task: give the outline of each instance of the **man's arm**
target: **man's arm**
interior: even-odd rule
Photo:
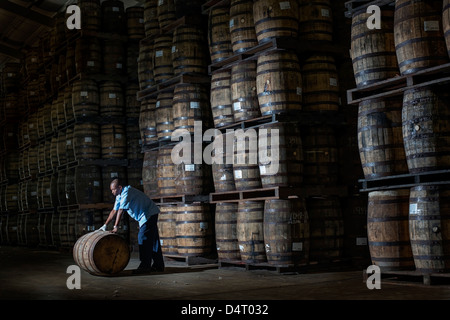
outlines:
[[[117,212],[117,211],[113,209],[110,213],[104,224],[99,230],[104,231],[106,231],[106,228],[110,221],[113,220]]]
[[[110,232],[115,233],[118,231],[118,226],[120,222],[120,220],[124,211],[123,209],[120,209],[116,211],[117,215],[116,213],[116,219],[113,230]]]

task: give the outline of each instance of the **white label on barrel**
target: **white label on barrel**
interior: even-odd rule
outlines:
[[[192,172],[196,171],[195,170],[195,165],[193,164],[185,164],[185,171]]]
[[[100,182],[98,181],[94,181],[93,184],[95,187],[99,187],[100,186]]]
[[[71,145],[71,140],[66,140],[66,145]]]
[[[162,247],[164,244],[162,243],[164,243],[163,239],[160,239],[160,243]]]
[[[224,181],[228,179],[227,178],[226,174],[224,174],[220,177],[220,181]]]
[[[139,21],[140,24],[143,24],[144,23],[144,19],[142,18],[140,18]]]
[[[12,77],[15,75],[12,73],[7,73],[7,77]]]
[[[155,52],[155,57],[163,57],[164,53],[163,50],[159,50]]]
[[[88,92],[86,91],[81,91],[80,94],[81,97],[87,97],[88,96]]]
[[[160,6],[164,4],[164,0],[159,0],[158,2],[158,6]]]
[[[115,136],[116,139],[121,139],[122,138],[122,134],[118,133],[116,133]]]
[[[239,248],[241,252],[244,252],[244,246],[243,245],[239,245]]]
[[[114,12],[119,12],[120,11],[119,7],[113,7],[112,10]]]
[[[417,214],[419,213],[417,208],[417,204],[415,203],[412,204],[410,204],[409,213],[410,214]]]
[[[24,139],[28,139],[29,137],[28,133],[27,135],[26,133],[24,136]]]
[[[92,137],[85,137],[84,141],[88,143],[91,143],[92,141]]]
[[[110,177],[113,178],[117,178],[119,176],[117,172],[111,172]]]
[[[266,243],[265,247],[266,253],[270,253],[271,251],[271,249],[270,244]]]
[[[46,195],[50,195],[51,194],[51,190],[52,189],[48,188],[46,190]]]
[[[237,110],[241,110],[241,106],[240,102],[235,102],[234,104],[233,102],[233,107],[235,111]]]
[[[121,63],[117,63],[116,66],[117,69],[122,69],[122,64]]]
[[[33,96],[36,94],[34,91],[30,91],[30,95]]]
[[[428,32],[428,31],[432,32],[433,31],[439,31],[440,29],[439,21],[425,21],[424,24],[424,31]]]
[[[200,228],[203,229],[208,229],[208,222],[200,222]]]
[[[12,200],[17,200],[18,198],[18,197],[13,195],[12,198]]]
[[[91,67],[95,66],[95,62],[93,61],[87,61],[87,66]]]
[[[156,106],[154,107],[159,108],[160,106],[160,101],[157,101],[156,104]]]
[[[364,246],[368,244],[367,237],[356,237],[356,245],[359,246]]]
[[[31,194],[31,196],[36,196],[37,194],[37,192],[36,191],[32,191]]]
[[[234,173],[235,178],[240,179],[242,179],[242,171],[240,170],[235,170]]]
[[[284,1],[279,3],[281,11],[282,10],[286,10],[291,9],[290,2],[288,1]]]
[[[292,245],[292,251],[303,251],[303,243],[301,242],[293,242]]]
[[[116,98],[116,94],[114,93],[109,93],[108,97],[110,98],[108,99],[115,99]]]
[[[321,13],[322,17],[330,17],[330,11],[327,9],[321,9]]]
[[[229,23],[229,27],[232,28],[234,25],[234,19],[231,19]]]
[[[337,86],[338,85],[337,80],[336,78],[330,78],[330,85],[333,86]]]
[[[191,101],[190,103],[190,107],[191,109],[195,108],[193,109],[198,109],[200,106],[199,102]]]
[[[32,124],[29,124],[29,128],[34,128],[34,124],[30,123]]]
[[[301,87],[297,87],[296,91],[297,93],[297,95],[302,95],[302,88]]]
[[[32,57],[31,60],[31,62],[34,62],[32,63],[37,62],[37,58],[36,57]]]

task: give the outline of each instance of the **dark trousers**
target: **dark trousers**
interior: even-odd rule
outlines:
[[[139,253],[140,258],[142,266],[148,268],[152,266],[156,268],[164,268],[164,262],[160,242],[159,234],[157,224],[158,214],[151,216],[149,220],[140,227],[138,235]],[[152,258],[153,260],[153,266],[152,263]]]

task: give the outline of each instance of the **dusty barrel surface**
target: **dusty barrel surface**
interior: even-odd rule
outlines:
[[[449,62],[442,25],[443,2],[439,0],[416,1],[406,0],[399,0],[395,3],[394,26],[394,36],[397,56],[400,72],[402,75],[414,73],[421,70]]]
[[[309,222],[304,201],[301,199],[293,199],[285,200],[277,199],[275,200],[266,200],[264,206],[264,238],[267,260],[269,264],[284,265],[292,265],[307,264],[309,257]]]
[[[236,53],[243,52],[259,44],[256,37],[256,33],[254,24],[253,13],[253,0],[232,0],[230,4],[230,19],[229,23],[230,33],[230,40],[232,47],[233,52]]]
[[[297,55],[291,52],[284,50],[274,50],[259,56],[257,60],[257,72],[256,83],[258,98],[261,114],[265,115],[290,111],[302,111],[302,80],[300,64]]]
[[[402,114],[402,125],[404,144],[408,168],[410,173],[416,173],[437,170],[444,170],[448,168],[450,164],[450,110],[448,106],[450,102],[450,93],[442,87],[424,87],[405,91],[404,96]]]
[[[153,65],[151,68],[153,71],[154,79],[156,83],[160,83],[173,77],[174,75],[172,60],[172,51],[173,34],[164,34],[156,37],[154,41],[153,48],[153,55],[152,53],[153,61]]]
[[[381,9],[381,29],[369,29],[367,26],[367,20],[371,14],[364,11],[355,13],[352,18],[351,37],[351,47],[350,51],[353,67],[353,72],[357,87],[361,87],[379,81],[388,79],[394,77],[399,71],[394,40],[394,8],[390,9],[386,6]]]
[[[430,185],[428,186],[419,186],[411,188],[410,198],[409,223],[409,233],[415,265],[417,270],[423,273],[448,273],[450,270],[450,217],[449,213],[450,205],[450,189],[446,186],[440,186]]]
[[[261,114],[259,106],[256,85],[256,61],[245,61],[233,66],[232,65],[231,80],[231,89],[233,108],[232,107],[235,122],[237,122],[259,117]]]
[[[230,36],[230,14],[229,16],[230,10],[229,6],[220,6],[212,8],[209,14],[208,21],[208,38],[209,50],[211,58],[211,63],[216,63],[223,60],[232,54],[232,50]]]
[[[141,90],[147,89],[155,84],[155,80],[154,71],[157,68],[154,64],[154,56],[153,58],[154,51],[153,44],[143,43],[139,47],[139,52],[137,61],[138,77],[140,91]]]
[[[310,40],[333,41],[333,14],[331,4],[331,0],[299,0],[299,38],[302,40]]]
[[[367,228],[369,247],[372,263],[378,266],[383,270],[403,270],[414,269],[414,263],[408,228],[409,198],[409,189],[398,189],[400,190],[370,192],[368,200]]]
[[[157,176],[158,194],[168,196],[177,194],[176,181],[176,166],[173,162],[171,157],[172,147],[170,146],[164,146],[158,150],[157,161]]]
[[[385,176],[408,173],[402,133],[402,122],[401,118],[403,102],[401,98],[397,99],[372,99],[366,100],[360,103],[358,113],[358,145],[362,167],[366,179],[371,179]]]
[[[163,254],[170,255],[176,255],[178,252],[176,233],[176,227],[177,209],[176,205],[161,205],[158,220],[158,227],[161,244],[161,247]]]
[[[258,164],[257,137],[251,133],[253,132],[248,130],[245,132],[242,131],[243,134],[235,134],[234,139],[234,149],[233,168],[233,172],[236,190],[244,190],[260,188],[262,186],[259,167]]]
[[[91,274],[101,276],[109,276],[117,274],[124,270],[128,264],[130,257],[129,247],[125,240],[120,236],[109,232],[99,231],[95,231],[81,236],[76,242],[73,248],[73,257],[78,266]]]
[[[148,99],[141,102],[141,107],[139,115],[139,124],[140,134],[143,146],[149,145],[158,141],[156,127],[156,121],[155,117],[156,111],[156,99]]]
[[[234,123],[234,117],[232,109],[231,81],[231,70],[225,70],[212,73],[211,81],[210,102],[214,125],[217,128],[224,126],[229,125]]]
[[[237,214],[238,204],[232,202],[230,203],[217,203],[215,215],[215,230],[216,246],[219,260],[223,261],[232,260],[240,260],[240,254],[237,235]]]
[[[237,216],[237,235],[241,258],[242,261],[247,262],[266,262],[266,258],[264,238],[264,201],[245,201],[243,202],[239,202]]]

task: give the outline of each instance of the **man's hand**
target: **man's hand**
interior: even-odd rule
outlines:
[[[109,231],[112,233],[117,233],[118,229],[118,228],[119,227],[115,226],[114,225],[113,230]]]
[[[100,228],[99,227],[98,231],[106,231],[106,224],[105,224]]]

